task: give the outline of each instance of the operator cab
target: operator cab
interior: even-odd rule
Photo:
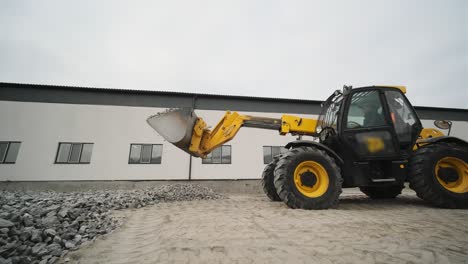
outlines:
[[[352,89],[346,86],[342,91],[336,91],[323,105],[323,110],[319,120],[319,126],[318,130],[320,142],[333,149],[345,162],[343,166],[344,186],[372,186],[376,184],[387,183],[402,184],[406,177],[406,163],[422,127],[421,123],[416,113],[404,94],[406,90],[402,87],[372,86]]]

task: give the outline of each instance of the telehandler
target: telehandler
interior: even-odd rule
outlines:
[[[322,110],[317,120],[291,115],[283,115],[279,119],[242,115],[236,112],[227,111],[216,127],[211,130],[204,121],[195,114],[192,109],[174,109],[149,117],[147,121],[158,133],[168,141],[193,156],[204,157],[217,147],[234,138],[241,127],[249,127],[276,130],[281,135],[291,134],[299,136],[298,140],[288,143],[285,147],[289,151],[275,157],[264,169],[262,177],[263,189],[271,201],[284,201],[290,208],[315,209],[327,209],[337,205],[342,188],[357,187],[371,199],[385,199],[394,198],[399,195],[407,182],[420,198],[437,207],[450,208],[468,208],[468,143],[461,139],[445,135],[437,129],[423,128],[416,112],[405,96],[406,86],[374,86],[355,88],[344,86],[343,90],[336,90],[322,105]],[[442,129],[450,129],[451,121],[435,121],[436,126]],[[314,137],[314,140],[302,140],[303,135]]]

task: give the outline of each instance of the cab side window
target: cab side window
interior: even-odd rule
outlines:
[[[349,108],[346,127],[349,128],[362,128],[382,126],[386,125],[385,119],[382,106],[378,91],[365,91],[363,92],[358,92],[353,94],[351,99],[351,103]]]
[[[392,121],[396,133],[400,142],[406,143],[411,142],[411,136],[412,127],[416,122],[416,120],[414,112],[401,93],[397,91],[385,91],[385,93],[387,100],[390,113],[390,117]]]

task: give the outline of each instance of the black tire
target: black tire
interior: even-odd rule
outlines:
[[[262,176],[262,184],[263,190],[267,197],[272,201],[281,201],[280,197],[278,196],[276,188],[274,184],[274,171],[276,166],[279,159],[279,155],[274,157],[272,161],[267,165],[263,171]]]
[[[444,187],[438,180],[435,172],[437,163],[443,158],[452,157],[463,161],[465,164],[468,163],[468,148],[454,143],[439,142],[424,146],[418,149],[411,158],[409,162],[409,176],[410,188],[416,192],[417,196],[436,207],[449,208],[468,208],[468,192],[460,193],[453,192]],[[468,177],[466,172],[458,177]]]
[[[360,190],[365,194],[372,199],[392,199],[397,197],[401,192],[404,187],[403,185],[394,185],[392,186],[381,186],[383,187],[367,186],[359,187]]]
[[[314,147],[304,146],[292,149],[288,152],[282,155],[278,162],[275,171],[275,178],[274,183],[279,196],[290,208],[299,209],[327,209],[336,206],[338,203],[338,198],[341,193],[342,177],[341,179],[340,169],[335,162],[326,152]],[[321,165],[326,171],[329,183],[325,192],[321,195],[313,198],[306,196],[299,191],[294,182],[294,174],[295,170],[301,163],[306,161],[313,161]]]

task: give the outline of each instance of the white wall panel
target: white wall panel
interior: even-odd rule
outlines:
[[[0,118],[1,122],[0,141],[22,141],[21,147],[16,164],[0,164],[0,180],[22,181],[53,180],[121,180],[170,179],[188,179],[189,163],[189,155],[183,152],[164,141],[146,122],[146,118],[163,109],[132,107],[84,105],[17,102],[0,101]],[[59,142],[94,142],[91,164],[54,164]],[[162,164],[128,164],[130,143],[164,144],[163,151]]]
[[[165,109],[146,107],[138,107],[66,104],[0,101],[0,141],[22,141],[16,164],[0,164],[0,181],[29,181],[106,180],[172,180],[189,178],[189,155],[166,142],[146,123],[146,117]],[[249,128],[242,128],[234,139],[226,145],[231,145],[232,164],[202,164],[201,158],[192,158],[191,179],[260,179],[263,168],[263,146],[282,146],[297,138],[293,136],[280,136],[277,131]],[[59,142],[94,142],[91,164],[54,164]],[[130,143],[163,144],[162,164],[128,164]],[[196,110],[197,114],[205,119],[208,124],[214,127],[224,114],[224,111],[204,110]],[[452,135],[468,140],[468,122],[453,122]],[[241,112],[242,114],[280,118],[282,113]],[[424,127],[434,127],[433,120],[422,120]],[[313,118],[317,116],[309,115],[302,115]],[[303,139],[312,139],[310,136]]]

